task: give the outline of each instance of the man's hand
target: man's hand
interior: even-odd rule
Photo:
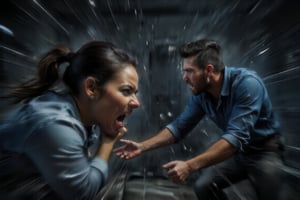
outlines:
[[[121,139],[120,142],[124,143],[124,145],[113,150],[113,151],[118,157],[126,159],[126,160],[131,159],[141,154],[143,149],[141,148],[143,147],[141,143],[139,143],[129,140]]]
[[[173,182],[178,183],[182,183],[189,177],[192,172],[189,166],[186,162],[182,161],[172,161],[163,165],[163,168],[168,170],[168,176]]]

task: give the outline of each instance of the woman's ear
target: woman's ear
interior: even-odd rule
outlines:
[[[97,97],[98,89],[97,84],[95,78],[90,76],[88,77],[84,80],[84,91],[88,98],[92,99],[91,100],[95,99],[96,95]]]

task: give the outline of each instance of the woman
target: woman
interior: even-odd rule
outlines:
[[[85,45],[73,54],[68,48],[58,47],[48,52],[40,61],[38,65],[38,77],[18,87],[10,96],[14,98],[18,106],[6,116],[5,120],[0,126],[0,194],[7,199],[94,199],[107,178],[108,172],[107,162],[114,144],[126,131],[124,124],[124,118],[140,105],[136,95],[138,87],[138,77],[135,60],[122,50],[107,42],[95,41]],[[60,72],[65,63],[69,63],[60,81]],[[57,91],[60,85],[66,86],[67,92]]]

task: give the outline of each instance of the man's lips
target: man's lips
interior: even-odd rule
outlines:
[[[194,86],[190,84],[188,84],[190,90],[193,90]]]

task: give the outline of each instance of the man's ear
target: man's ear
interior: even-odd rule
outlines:
[[[208,64],[205,69],[208,75],[212,75],[210,74],[214,73],[214,65],[210,64]]]
[[[87,77],[84,81],[84,91],[87,96],[91,99],[94,99],[97,94],[97,89],[98,89],[96,81],[94,77],[88,76],[90,77]]]

